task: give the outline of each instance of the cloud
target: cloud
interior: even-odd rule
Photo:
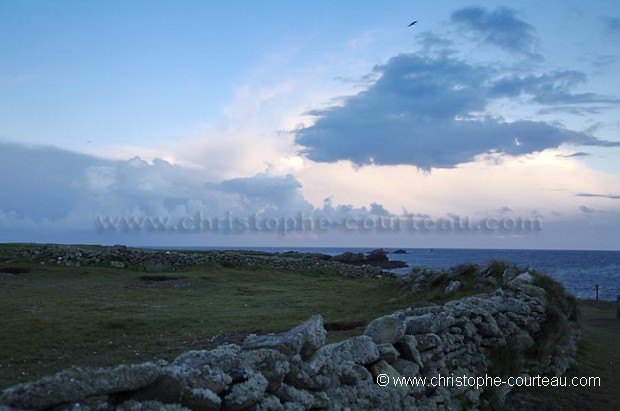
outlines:
[[[593,209],[583,205],[581,205],[580,207],[579,205],[579,210],[585,214],[592,214],[597,212],[597,210]]]
[[[508,98],[523,95],[532,96],[532,101],[543,105],[606,104],[616,105],[620,103],[620,98],[604,96],[594,93],[572,93],[571,89],[586,82],[586,75],[582,72],[571,70],[557,71],[540,75],[516,76],[504,77],[493,83],[489,93],[493,97],[503,97]]]
[[[586,152],[574,152],[576,153],[566,154],[558,154],[557,157],[560,158],[575,158],[591,156],[591,154]]]
[[[309,218],[314,214],[333,219],[343,219],[348,216],[366,216],[389,215],[388,211],[379,203],[371,203],[370,208],[328,204],[321,208],[315,207],[305,199],[301,191],[302,185],[292,174],[278,175],[264,172],[251,176],[228,179],[216,183],[207,180],[202,170],[172,164],[159,158],[149,162],[138,157],[122,160],[107,160],[50,147],[29,147],[12,143],[0,142],[0,189],[3,194],[0,198],[0,241],[38,241],[73,242],[77,241],[96,242],[104,241],[96,221],[115,221],[119,219],[130,219],[135,222],[146,221],[175,222],[198,215],[206,219],[222,219],[228,216],[244,218],[282,218],[303,214]],[[127,226],[119,226],[112,234],[123,234]],[[147,236],[135,241],[155,241]]]
[[[2,193],[0,197],[0,209],[16,218],[21,215],[27,216],[35,221],[58,218],[74,205],[79,195],[72,185],[73,179],[80,174],[88,167],[102,167],[111,163],[102,159],[70,152],[49,146],[30,147],[14,143],[0,141],[0,189]]]
[[[490,44],[499,47],[512,53],[519,53],[534,56],[533,50],[536,42],[535,30],[533,26],[526,22],[518,18],[515,10],[509,8],[501,7],[491,10],[479,7],[466,7],[453,12],[451,16],[451,21],[456,24],[463,30],[472,35],[484,43]]]
[[[613,35],[615,36],[620,35],[620,17],[609,17],[609,16],[603,18],[604,27],[608,35]]]
[[[349,160],[358,165],[374,164],[381,165],[410,164],[424,169],[452,167],[473,160],[476,156],[490,152],[519,155],[537,152],[565,144],[600,146],[618,146],[620,143],[601,140],[585,133],[573,131],[549,123],[523,120],[507,122],[484,113],[490,102],[502,97],[531,97],[542,104],[556,104],[560,102],[590,102],[603,99],[595,94],[582,95],[570,93],[570,88],[584,80],[578,72],[562,72],[536,76],[514,77],[501,76],[493,67],[486,65],[474,65],[450,56],[431,57],[413,54],[399,54],[375,69],[380,75],[377,81],[365,90],[343,100],[343,105],[309,112],[317,118],[314,124],[296,132],[296,141],[311,160],[323,162]]]
[[[585,193],[579,193],[575,195],[578,197],[593,197],[611,199],[616,200],[620,199],[620,195],[605,194]]]
[[[260,200],[261,207],[253,207],[259,209],[267,204],[279,211],[288,212],[311,211],[313,206],[304,199],[300,191],[301,185],[290,173],[285,176],[271,176],[264,173],[260,173],[251,177],[236,178],[224,181],[218,184],[210,184],[206,186],[211,189],[223,192],[240,194],[244,199],[254,202]]]

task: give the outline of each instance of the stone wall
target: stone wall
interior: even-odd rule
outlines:
[[[377,376],[384,374],[390,377],[478,376],[491,375],[516,367],[516,375],[537,374],[560,376],[575,361],[576,345],[581,333],[569,309],[557,313],[557,297],[532,284],[532,275],[513,275],[495,292],[462,298],[439,305],[432,304],[404,309],[369,322],[363,334],[335,344],[325,344],[326,332],[319,314],[283,334],[249,335],[241,345],[227,344],[211,350],[185,352],[170,363],[149,363],[103,368],[70,368],[50,377],[6,389],[0,399],[0,409],[53,410],[256,410],[432,410],[475,409],[501,402],[510,388],[506,386],[494,390],[465,387],[401,387],[390,383],[384,387],[376,383]],[[548,314],[552,310],[566,325],[560,334],[548,335]],[[552,349],[536,350],[543,345]]]
[[[369,265],[353,265],[334,260],[329,255],[309,253],[264,253],[229,250],[189,251],[170,251],[127,247],[122,245],[112,246],[76,246],[51,244],[42,246],[24,247],[0,255],[0,263],[9,264],[22,261],[45,265],[57,265],[78,267],[85,266],[107,266],[115,268],[128,268],[151,272],[172,271],[182,268],[208,263],[218,263],[226,266],[248,268],[264,266],[279,269],[307,272],[323,271],[328,270],[350,277],[383,278],[396,278],[395,274],[384,270],[380,267]]]

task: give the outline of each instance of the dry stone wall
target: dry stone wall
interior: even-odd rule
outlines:
[[[171,362],[149,363],[95,369],[74,367],[52,376],[4,390],[0,402],[1,410],[189,410],[212,411],[341,410],[441,410],[478,409],[489,402],[489,390],[484,388],[379,385],[376,377],[386,375],[390,378],[447,376],[452,375],[477,376],[492,375],[506,365],[497,361],[516,361],[518,375],[561,375],[574,363],[580,331],[570,312],[557,313],[567,325],[555,338],[551,349],[541,352],[535,348],[544,342],[552,298],[544,289],[531,284],[532,276],[515,276],[494,292],[462,298],[440,305],[431,304],[404,309],[371,321],[363,334],[337,343],[325,344],[326,333],[321,316],[314,316],[304,323],[282,334],[250,335],[241,345],[229,344],[212,349],[186,352]],[[505,386],[493,392],[493,401],[501,401],[510,388]],[[498,356],[498,351],[510,355]]]

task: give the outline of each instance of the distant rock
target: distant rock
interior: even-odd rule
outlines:
[[[406,250],[402,249],[398,249],[394,251],[393,250],[392,254],[408,254],[408,252]]]
[[[336,261],[342,263],[360,266],[361,265],[368,265],[387,269],[402,268],[409,267],[404,261],[391,261],[388,257],[388,252],[383,249],[376,249],[367,253],[366,257],[363,253],[357,253],[347,252],[332,257],[332,261]]]
[[[346,252],[332,257],[332,261],[335,261],[347,264],[360,265],[365,264],[366,259],[363,253],[358,253]]]

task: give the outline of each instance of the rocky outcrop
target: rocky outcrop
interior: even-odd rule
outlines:
[[[431,380],[439,376],[480,377],[489,376],[507,378],[506,369],[517,373],[511,376],[540,375],[559,376],[574,362],[579,331],[566,298],[550,288],[538,287],[537,274],[506,273],[504,286],[492,292],[466,297],[440,305],[428,304],[407,308],[370,321],[363,334],[337,343],[325,344],[326,333],[321,316],[314,316],[304,323],[282,334],[249,335],[242,344],[227,344],[214,349],[185,352],[170,363],[146,364],[95,369],[73,368],[43,379],[5,389],[0,400],[6,409],[59,410],[88,410],[90,406],[83,402],[87,397],[105,395],[107,399],[94,407],[99,410],[303,410],[392,410],[479,409],[491,394],[501,401],[511,387],[469,386],[465,384],[439,386]],[[464,279],[467,270],[454,277]],[[563,321],[563,328],[553,326]],[[411,379],[403,384],[403,377]]]
[[[347,264],[358,266],[368,265],[387,269],[402,268],[409,267],[405,262],[397,260],[389,260],[388,256],[388,252],[382,249],[376,249],[369,252],[365,255],[364,253],[358,253],[346,252],[332,257],[331,260]]]

